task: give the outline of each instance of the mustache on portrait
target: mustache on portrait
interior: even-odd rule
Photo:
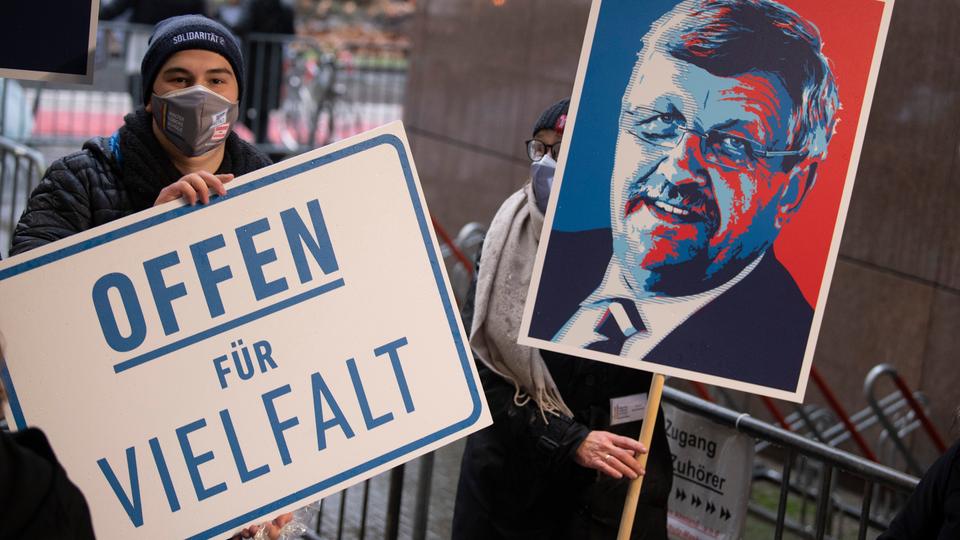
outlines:
[[[677,216],[680,221],[717,223],[718,219],[717,206],[708,188],[696,183],[675,184],[664,178],[656,178],[648,177],[631,184],[628,189],[626,205],[624,215],[628,216],[645,205],[655,206],[658,201],[675,208],[688,212],[685,216]]]

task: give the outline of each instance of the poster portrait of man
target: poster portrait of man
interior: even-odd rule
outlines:
[[[694,0],[642,3],[607,0],[594,4],[577,81],[564,151],[540,246],[520,341],[537,347],[795,400],[802,397],[852,183],[889,14],[890,2],[862,0],[846,3],[806,0]],[[843,17],[857,8],[856,29]]]

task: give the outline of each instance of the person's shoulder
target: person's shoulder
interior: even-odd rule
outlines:
[[[711,303],[719,307],[731,307],[743,317],[756,319],[759,325],[765,322],[774,325],[789,321],[793,323],[808,322],[812,319],[813,310],[793,277],[771,250],[766,253],[754,269],[736,284]]]
[[[788,314],[798,319],[812,319],[814,309],[806,299],[795,279],[789,271],[780,261],[771,250],[759,264],[754,273],[756,279],[753,280],[766,299],[777,306],[777,310],[782,313],[786,310],[790,310]]]
[[[238,176],[248,173],[273,164],[272,159],[253,144],[244,140],[234,132],[231,132],[227,139],[226,145],[227,145],[226,151],[230,153],[231,161],[235,170],[229,171]]]
[[[603,228],[577,231],[567,231],[552,229],[549,237],[546,256],[545,266],[552,268],[554,272],[562,272],[564,281],[576,281],[585,280],[591,282],[594,288],[599,284],[612,254],[612,238],[610,229]]]
[[[62,176],[65,172],[71,176],[82,176],[89,170],[95,170],[100,174],[118,167],[114,153],[110,146],[109,139],[104,137],[96,137],[84,143],[81,149],[56,159],[50,165],[45,176]]]
[[[583,248],[588,251],[593,251],[600,247],[605,254],[609,255],[612,251],[611,245],[612,241],[611,230],[607,228],[594,229],[573,231],[566,231],[558,229],[552,229],[550,235],[550,243],[566,248]]]
[[[496,223],[502,221],[511,222],[519,209],[526,203],[526,194],[524,189],[519,189],[506,198],[497,209],[491,222],[490,229],[494,228]]]
[[[960,439],[958,439],[947,450],[943,455],[943,459],[953,471],[956,478],[956,482],[960,483]]]
[[[551,230],[538,289],[534,316],[531,321],[530,336],[551,340],[556,334],[578,310],[581,302],[600,285],[612,253],[612,241],[609,229],[596,229],[576,231],[555,230]]]

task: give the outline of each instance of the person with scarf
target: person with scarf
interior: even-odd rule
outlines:
[[[646,470],[640,468],[634,454],[647,451],[638,441],[640,420],[611,425],[611,398],[646,393],[650,383],[649,373],[523,346],[516,342],[570,102],[566,98],[547,109],[538,120],[526,148],[531,161],[531,181],[505,201],[491,223],[477,265],[475,292],[469,295],[462,314],[495,424],[468,437],[462,462],[453,521],[454,540],[512,538],[572,539],[615,538],[630,478],[643,474],[645,479],[632,534],[633,539],[665,539],[667,503],[672,485],[672,466],[662,415],[658,416]]]
[[[54,161],[29,199],[14,234],[10,254],[18,254],[148,208],[183,197],[191,204],[208,202],[211,194],[226,195],[224,185],[235,177],[257,170],[271,163],[268,157],[238,137],[233,129],[244,88],[244,64],[239,40],[219,23],[198,14],[167,18],[156,25],[141,64],[143,82],[142,106],[125,117],[123,126],[110,137],[96,137],[86,142],[80,151]]]

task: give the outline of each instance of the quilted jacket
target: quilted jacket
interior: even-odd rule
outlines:
[[[80,151],[56,160],[49,168],[38,186],[31,195],[14,233],[10,254],[15,255],[151,207],[162,189],[182,176],[170,160],[151,131],[149,114],[141,110],[125,117],[125,125],[110,137],[96,137],[86,142]],[[227,139],[224,160],[216,173],[232,173],[239,176],[270,164],[269,158],[231,132]]]

